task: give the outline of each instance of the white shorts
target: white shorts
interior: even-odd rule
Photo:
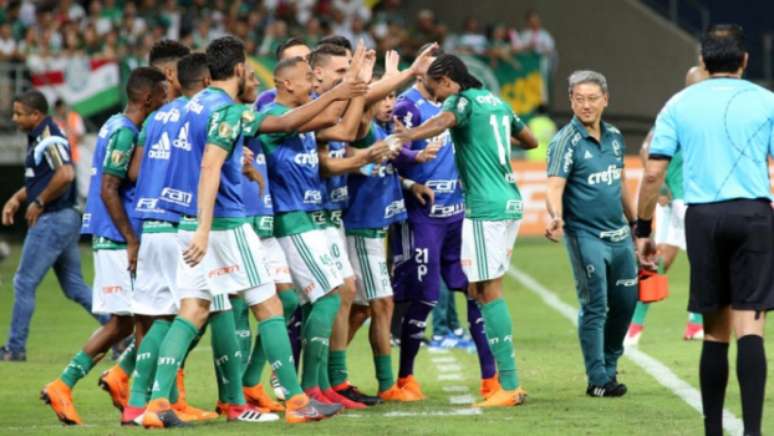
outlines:
[[[330,244],[330,251],[334,262],[339,270],[341,278],[349,278],[355,275],[348,253],[347,241],[343,226],[331,225],[325,228],[325,232]]]
[[[355,272],[356,294],[354,304],[366,306],[373,300],[394,296],[391,284],[389,270],[386,259],[386,246],[384,237],[370,237],[347,235],[347,247],[352,257],[352,264]]]
[[[95,272],[92,291],[92,312],[96,314],[127,315],[132,315],[132,280],[128,268],[127,249],[99,249],[93,251],[94,265]]]
[[[200,298],[215,302],[214,296],[243,293],[249,305],[258,304],[272,297],[275,293],[274,283],[265,264],[260,240],[250,225],[246,223],[236,228],[227,230],[211,230],[207,251],[201,262],[193,268],[187,265],[183,259],[182,254],[178,255],[177,281],[180,298]],[[186,249],[194,233],[193,231],[180,229],[178,233],[178,242],[181,253]]]
[[[656,217],[656,226],[654,238],[656,244],[664,244],[680,248],[686,251],[685,227],[684,227],[686,207],[683,200],[673,200],[667,206],[663,206],[657,204],[655,213]]]
[[[342,277],[330,254],[330,244],[324,230],[316,229],[304,233],[276,238],[285,252],[293,281],[300,291],[299,295],[303,302],[314,302],[342,284]]]
[[[465,218],[463,222],[461,259],[462,267],[468,279],[472,283],[496,279],[502,277],[509,268],[513,249],[517,236],[521,220],[513,220],[491,221]]]
[[[178,305],[178,299],[175,288],[177,269],[177,262],[172,260],[180,257],[176,231],[154,232],[142,232],[137,267],[137,272],[132,299],[132,309],[135,314],[154,316],[173,315],[177,313]]]
[[[265,254],[266,264],[274,283],[279,284],[286,284],[293,283],[291,277],[287,259],[284,252],[277,239],[273,237],[261,239],[262,246]]]

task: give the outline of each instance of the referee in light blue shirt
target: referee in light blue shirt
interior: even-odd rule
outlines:
[[[728,376],[728,346],[733,328],[738,343],[737,374],[741,392],[745,435],[760,435],[765,388],[766,366],[763,337],[765,313],[774,308],[774,217],[767,159],[774,154],[774,93],[740,78],[748,62],[742,28],[736,25],[715,25],[702,37],[701,50],[702,62],[710,75],[710,79],[690,86],[670,99],[658,116],[638,203],[637,246],[641,263],[653,265],[655,251],[650,235],[653,212],[669,161],[677,150],[683,150],[685,201],[688,205],[685,222],[688,257],[691,265],[689,311],[703,313],[705,334],[700,363],[700,381],[706,435],[722,435],[722,412]]]

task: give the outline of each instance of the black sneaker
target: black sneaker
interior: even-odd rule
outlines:
[[[10,349],[6,346],[2,346],[0,349],[0,361],[5,361],[12,362],[10,361],[21,362],[26,361],[26,352],[22,351],[14,351]]]
[[[370,396],[361,392],[356,386],[352,385],[348,385],[346,389],[335,391],[339,394],[352,401],[362,403],[368,406],[373,406],[381,404],[383,401],[382,399],[376,396]]]
[[[611,380],[606,385],[602,386],[589,385],[586,391],[586,395],[593,397],[620,397],[626,394],[627,390],[626,385],[615,382]]]
[[[341,404],[337,403],[325,404],[314,399],[310,397],[309,401],[309,405],[315,409],[326,418],[331,417],[335,415],[341,411],[345,407]]]

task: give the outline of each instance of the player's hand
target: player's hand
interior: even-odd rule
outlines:
[[[432,205],[434,202],[434,191],[426,186],[422,184],[418,183],[414,183],[409,190],[413,195],[421,206]]]
[[[370,83],[373,77],[373,72],[376,60],[376,51],[372,49],[367,51],[364,58],[362,67],[358,76],[360,80],[366,83]]]
[[[656,257],[657,253],[657,248],[655,242],[650,238],[637,238],[636,243],[637,255],[640,266],[652,270],[657,270],[657,261]]]
[[[183,256],[184,260],[189,266],[194,267],[200,263],[206,253],[208,244],[209,233],[202,230],[197,230],[194,234],[192,239],[187,248],[183,252]]]
[[[388,50],[385,54],[385,71],[384,75],[387,76],[398,74],[399,72],[400,54],[395,50]]]
[[[547,225],[544,234],[546,238],[553,242],[559,242],[564,233],[563,229],[564,225],[563,219],[560,217],[553,217]]]
[[[25,218],[27,222],[29,228],[33,227],[36,223],[39,217],[43,213],[43,208],[36,203],[31,201],[28,206],[25,214]]]
[[[393,159],[398,153],[400,151],[394,152],[386,141],[380,141],[370,146],[367,150],[367,156],[366,156],[368,163],[379,163],[384,161]]]
[[[664,207],[668,205],[670,203],[671,199],[669,196],[665,195],[659,195],[657,202],[660,206]]]
[[[349,78],[343,80],[331,90],[335,100],[348,100],[354,97],[365,95],[368,90],[368,84],[362,81],[355,79],[347,79]]]
[[[20,206],[20,202],[14,196],[6,202],[3,208],[2,213],[2,225],[9,226],[14,224],[14,217],[18,210]]]
[[[138,256],[140,244],[139,239],[133,238],[133,240],[127,242],[128,270],[132,276],[136,275]]]
[[[413,75],[420,75],[425,73],[429,67],[432,62],[432,57],[431,53],[438,48],[438,43],[434,43],[428,47],[421,53],[417,57],[412,64],[410,68]]]
[[[441,147],[440,143],[436,141],[430,141],[424,149],[423,149],[416,155],[415,160],[418,163],[424,163],[435,159]]]
[[[252,163],[255,159],[255,154],[250,148],[243,146],[243,155],[242,162],[243,168],[250,167],[252,166]]]
[[[344,77],[345,81],[355,81],[359,76],[362,69],[366,51],[364,41],[361,39],[358,43],[352,55],[352,58],[350,64],[350,68],[347,72]]]
[[[394,136],[400,140],[402,144],[408,144],[412,142],[408,134],[408,128],[404,126],[404,125],[398,117],[393,117],[393,124],[394,130],[392,134]]]

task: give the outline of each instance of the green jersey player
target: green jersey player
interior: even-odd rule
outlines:
[[[462,265],[470,283],[469,292],[479,301],[485,321],[487,334],[496,362],[502,388],[477,406],[484,407],[507,407],[521,404],[527,393],[519,386],[512,337],[512,322],[506,303],[502,296],[502,277],[508,269],[522,214],[522,199],[510,163],[511,142],[514,137],[523,148],[530,149],[538,146],[534,137],[506,103],[483,87],[482,83],[469,74],[464,63],[456,56],[445,54],[436,58],[427,71],[426,86],[438,101],[444,101],[442,112],[418,127],[396,133],[404,143],[437,136],[449,128],[454,143],[455,159],[462,181],[466,216],[463,223],[462,252]]]

